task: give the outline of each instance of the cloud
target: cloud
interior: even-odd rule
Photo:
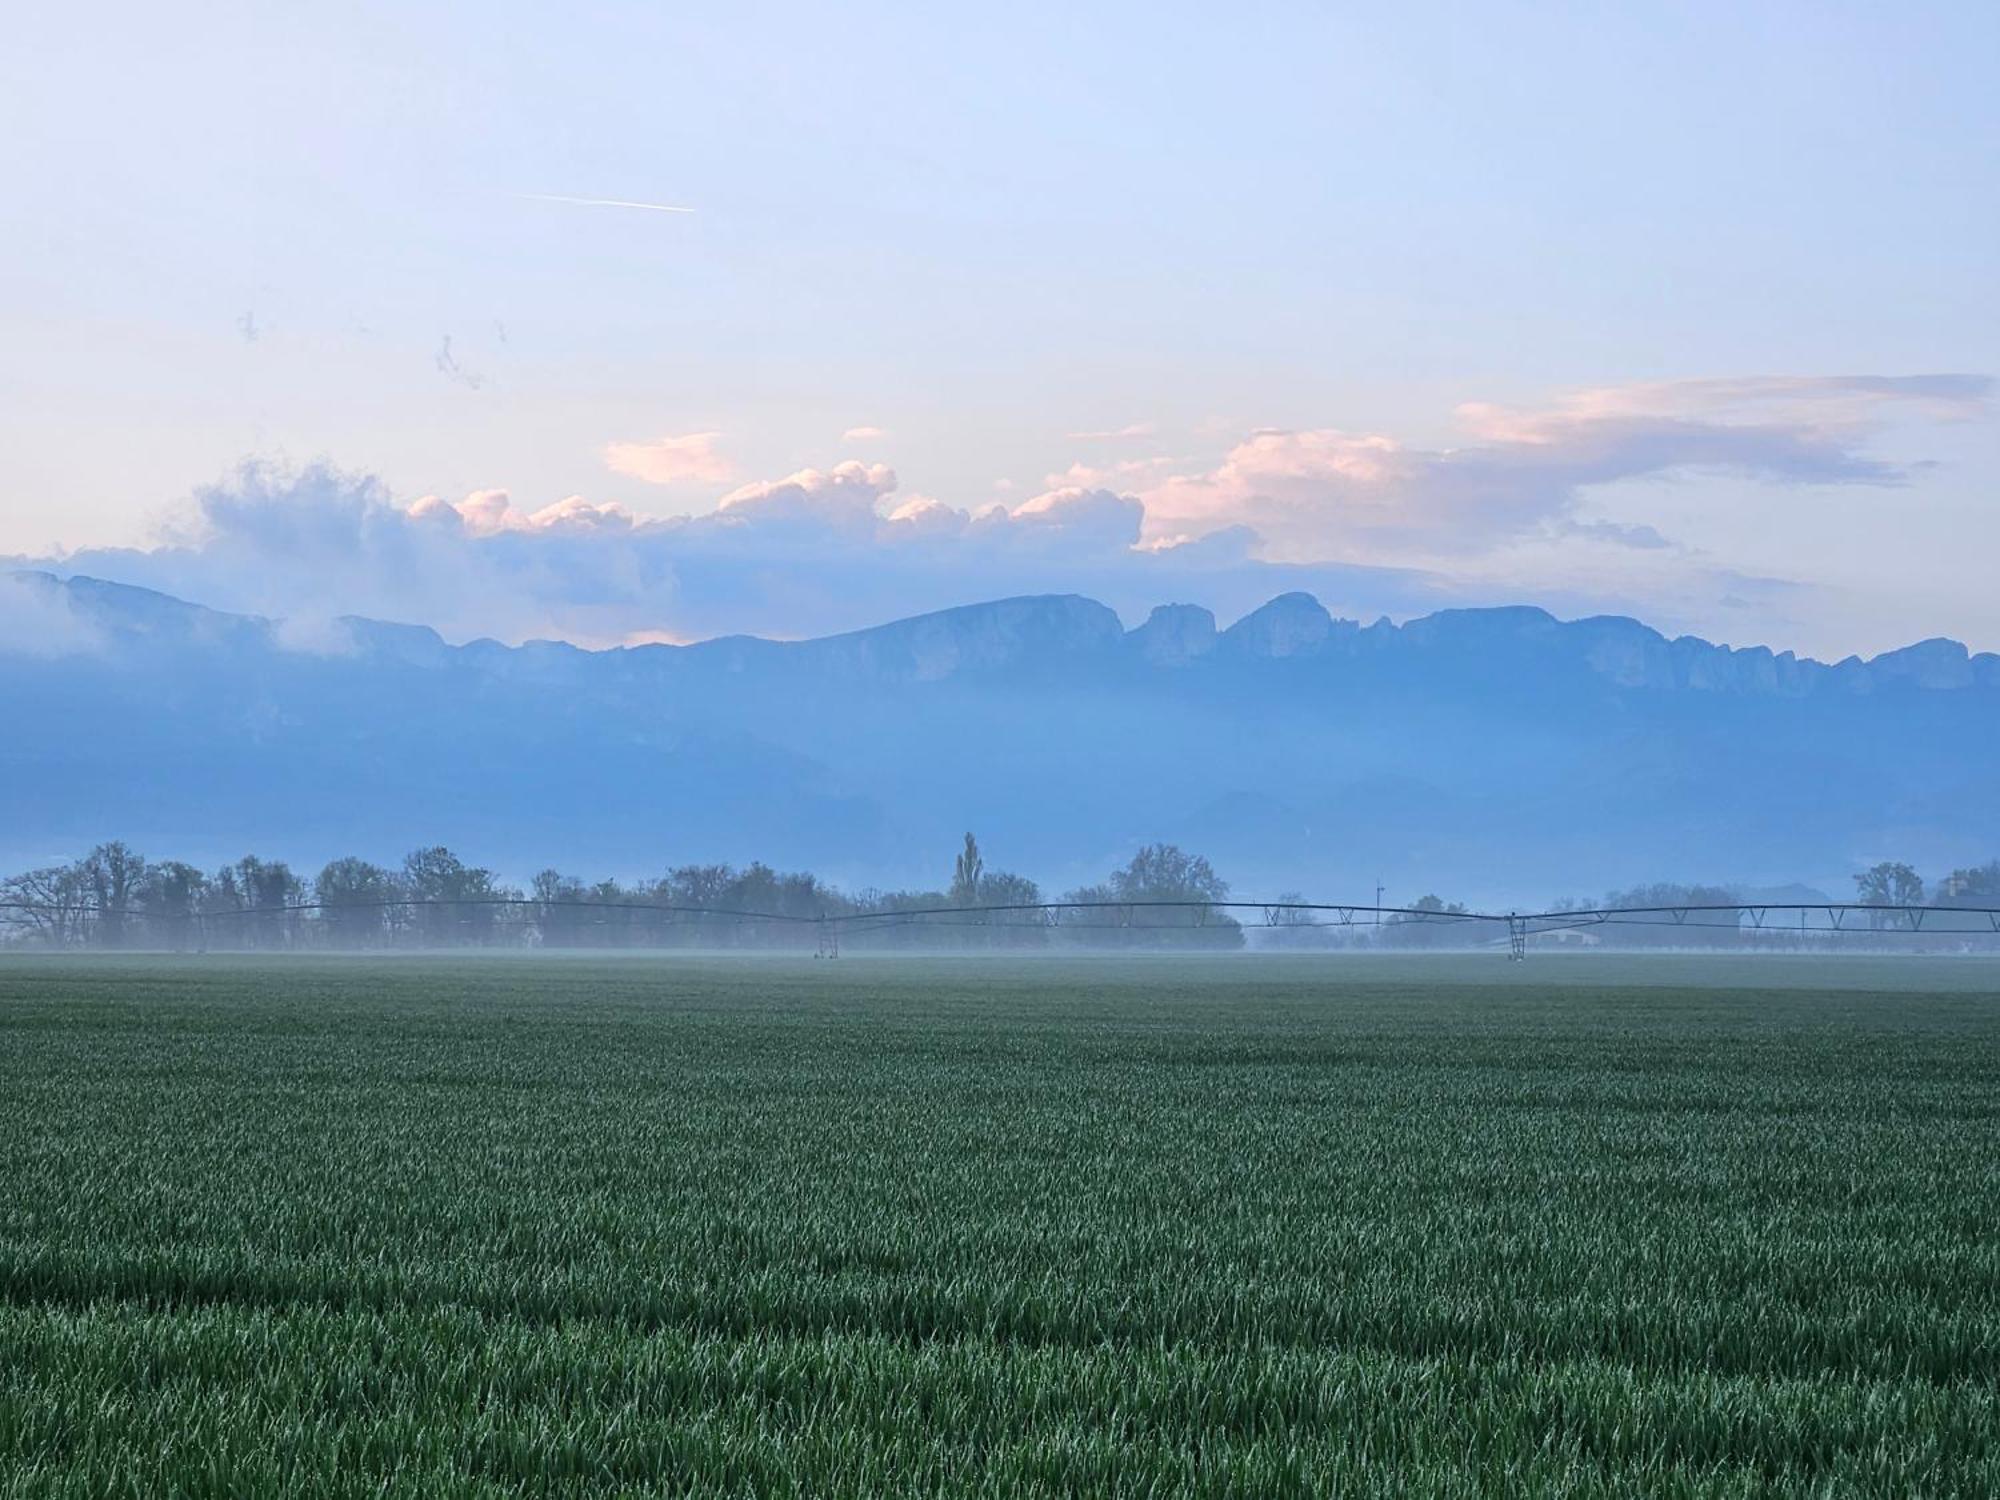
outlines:
[[[697,211],[691,207],[638,200],[613,199],[537,193],[521,193],[513,195],[524,200],[566,205],[630,209],[689,216]]]
[[[327,657],[340,657],[352,654],[358,648],[353,632],[346,620],[315,614],[294,614],[275,620],[273,628],[273,639],[280,649],[300,655]]]
[[[1983,377],[1945,375],[1704,380],[1589,389],[1531,410],[1472,402],[1457,411],[1473,442],[1458,448],[1411,447],[1388,435],[1332,429],[1267,429],[1250,434],[1214,466],[1141,486],[1149,535],[1195,534],[1222,525],[1249,525],[1263,540],[1266,557],[1301,561],[1327,558],[1433,564],[1533,538],[1613,537],[1580,512],[1591,489],[1631,480],[1724,475],[1783,485],[1901,485],[1912,470],[1865,451],[1889,407],[1901,406],[1932,417],[1959,418],[1979,410],[1991,387]],[[1619,540],[1657,546],[1666,539],[1650,527]]]
[[[1042,493],[1010,511],[995,506],[972,519],[973,527],[1008,526],[1022,539],[1038,545],[1052,543],[1104,550],[1131,549],[1139,542],[1144,518],[1144,506],[1134,498],[1105,489],[1072,486]]]
[[[408,508],[407,515],[414,521],[460,531],[470,537],[489,537],[506,533],[551,533],[628,532],[641,523],[633,513],[614,503],[593,503],[575,495],[528,513],[515,508],[506,490],[481,490],[455,503],[434,495],[420,498]]]
[[[1084,592],[1142,612],[1162,593],[1217,596],[1226,607],[1251,607],[1272,590],[1262,578],[1202,584],[1195,557],[1169,564],[1136,550],[1144,512],[1138,499],[1106,489],[1063,487],[1020,502],[964,509],[929,496],[903,494],[889,466],[850,462],[738,486],[708,514],[652,517],[574,497],[535,509],[496,489],[397,504],[377,479],[318,465],[296,471],[255,463],[196,494],[194,515],[153,548],[85,551],[62,558],[62,570],[135,583],[220,608],[306,622],[280,637],[306,651],[338,651],[343,636],[326,623],[348,614],[429,624],[453,639],[559,637],[594,645],[644,639],[682,640],[738,631],[792,636],[838,630],[976,599],[1031,592]]]
[[[1590,539],[1642,550],[1670,549],[1674,544],[1653,527],[1642,523],[1624,523],[1600,520],[1568,520],[1559,527],[1559,534]]]
[[[151,547],[78,553],[41,564],[136,583],[210,605],[298,621],[287,638],[303,649],[339,650],[341,632],[322,623],[350,614],[429,624],[454,639],[686,640],[734,631],[793,636],[845,629],[981,598],[1050,591],[1087,593],[1136,618],[1164,600],[1202,602],[1226,616],[1290,589],[1310,590],[1338,613],[1408,615],[1447,605],[1530,601],[1577,613],[1638,612],[1671,627],[1697,626],[1727,598],[1751,601],[1782,623],[1802,592],[1736,574],[1674,537],[1672,525],[1607,509],[1598,492],[1615,484],[1628,511],[1632,481],[1682,481],[1719,473],[1777,488],[1904,485],[1914,471],[1872,451],[1872,438],[1891,416],[1959,417],[1978,410],[1988,387],[1972,376],[1697,381],[1580,390],[1535,407],[1465,406],[1461,447],[1428,447],[1335,427],[1254,430],[1205,463],[1178,457],[1071,466],[1031,497],[969,503],[904,489],[895,468],[853,460],[734,485],[701,514],[653,515],[583,496],[524,503],[500,488],[400,501],[374,479],[321,465],[293,471],[255,463],[195,495],[190,516]],[[613,446],[606,459],[639,477],[728,475],[712,432]]]
[[[842,435],[842,441],[847,442],[873,441],[885,438],[887,434],[884,429],[876,426],[863,425],[847,428]]]
[[[886,465],[847,461],[826,472],[808,468],[779,480],[747,484],[725,495],[718,505],[716,516],[733,522],[753,517],[759,521],[783,520],[853,525],[874,521],[878,503],[897,486],[896,473]]]
[[[1066,435],[1070,440],[1097,442],[1128,440],[1152,436],[1156,430],[1153,423],[1143,422],[1112,429],[1088,430],[1070,432]]]
[[[1979,414],[1995,389],[1991,377],[1961,372],[1904,376],[1794,376],[1693,379],[1590,388],[1565,395],[1545,415],[1556,420],[1631,417],[1742,417],[1755,413],[1799,425],[1823,427],[1866,420],[1891,404],[1904,404],[1940,419],[1964,419]],[[1475,403],[1460,407],[1461,413],[1476,414],[1502,410]]]
[[[102,649],[105,642],[98,628],[75,608],[72,598],[48,573],[38,572],[0,572],[0,656],[58,658],[86,654]]]
[[[714,449],[720,432],[710,431],[661,438],[648,442],[612,442],[604,450],[604,461],[612,471],[650,483],[664,485],[682,483],[723,483],[735,477],[735,465]]]
[[[1157,456],[1150,458],[1123,460],[1098,464],[1074,462],[1067,469],[1045,476],[1044,483],[1051,488],[1118,486],[1136,488],[1164,479],[1177,468],[1192,461],[1186,457]]]

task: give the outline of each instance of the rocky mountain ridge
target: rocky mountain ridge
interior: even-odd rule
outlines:
[[[1432,657],[1491,658],[1497,654],[1567,659],[1618,688],[1801,696],[1821,692],[1866,694],[1897,685],[1939,692],[2000,685],[2000,653],[1973,653],[1960,641],[1934,637],[1874,656],[1828,663],[1763,646],[1733,647],[1690,636],[1670,638],[1630,617],[1598,616],[1565,621],[1533,606],[1453,609],[1397,623],[1384,618],[1368,624],[1332,616],[1310,593],[1283,593],[1225,628],[1199,604],[1163,604],[1129,631],[1110,608],[1078,595],[1022,596],[962,606],[837,635],[792,642],[737,635],[683,645],[654,644],[597,651],[558,642],[532,641],[515,648],[485,639],[454,648],[427,627],[347,617],[307,632],[283,622],[222,614],[151,591],[92,579],[23,573],[8,575],[15,585],[62,598],[79,616],[112,640],[169,639],[217,644],[263,632],[280,648],[324,655],[364,649],[415,664],[462,658],[492,665],[511,655],[539,658],[597,657],[659,663],[698,662],[737,671],[779,663],[891,680],[919,682],[1066,661],[1091,663],[1127,657],[1164,670],[1207,661],[1353,661]]]

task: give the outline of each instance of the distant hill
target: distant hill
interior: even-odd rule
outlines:
[[[1075,595],[1001,599],[802,643],[746,638],[593,652],[558,643],[449,645],[425,628],[352,619],[315,629],[214,612],[148,591],[81,578],[16,573],[0,580],[0,858],[8,869],[71,855],[108,836],[206,864],[255,850],[309,866],[341,852],[390,858],[417,843],[443,842],[517,879],[550,862],[580,874],[656,872],[672,862],[760,857],[855,884],[942,881],[960,833],[977,829],[991,861],[1058,885],[1099,876],[1143,841],[1173,839],[1207,854],[1243,894],[1363,895],[1381,877],[1394,892],[1525,900],[1654,879],[1809,881],[1839,891],[1860,863],[1896,856],[1935,870],[2000,854],[2000,659],[1943,639],[1837,664],[1662,635],[1629,618],[1560,621],[1533,607],[1446,611],[1399,625],[1335,620],[1309,595],[1285,594],[1224,630],[1200,607],[1167,605],[1130,631],[1109,608]]]

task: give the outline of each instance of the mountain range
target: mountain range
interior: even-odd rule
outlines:
[[[9,869],[70,857],[111,836],[154,854],[213,864],[252,851],[310,868],[341,853],[383,859],[438,842],[517,880],[550,863],[580,875],[656,873],[679,862],[762,859],[850,885],[941,884],[961,833],[976,830],[990,861],[1058,887],[1100,877],[1142,843],[1168,839],[1208,856],[1241,894],[1362,900],[1374,890],[1528,903],[1648,880],[1812,881],[1843,890],[1849,872],[1885,857],[1939,869],[2000,854],[2000,658],[1942,638],[1837,664],[1665,635],[1621,616],[1562,621],[1535,607],[1450,610],[1402,623],[1337,620],[1307,594],[1282,595],[1224,629],[1197,605],[1163,605],[1136,628],[1082,596],[1035,596],[975,604],[819,640],[741,638],[591,651],[559,642],[449,644],[428,628],[349,618],[314,626],[219,613],[153,592],[85,578],[21,572],[0,578],[1,858]]]

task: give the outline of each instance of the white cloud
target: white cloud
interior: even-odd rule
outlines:
[[[888,435],[883,428],[869,425],[849,427],[842,433],[842,441],[847,442],[876,441],[884,438]]]
[[[896,473],[886,465],[846,461],[825,472],[808,468],[779,480],[748,483],[722,497],[716,515],[735,518],[753,514],[763,518],[782,517],[797,520],[815,519],[848,525],[874,518],[878,503],[897,486]]]
[[[679,215],[692,215],[697,211],[690,206],[667,204],[653,201],[591,197],[538,193],[521,193],[513,195],[526,200],[567,205],[631,209]]]
[[[1040,538],[1056,537],[1090,543],[1103,549],[1132,548],[1139,542],[1145,509],[1137,499],[1102,488],[1070,486],[1037,495],[1009,511],[995,506],[974,519],[974,525],[1007,526],[1022,534]]]
[[[608,443],[603,460],[612,471],[654,484],[723,483],[736,475],[733,463],[715,449],[720,432],[708,431],[676,436],[666,436],[648,442],[634,441]]]
[[[345,620],[318,614],[292,614],[274,622],[273,639],[281,649],[302,655],[326,657],[349,656],[356,648],[355,635]]]

